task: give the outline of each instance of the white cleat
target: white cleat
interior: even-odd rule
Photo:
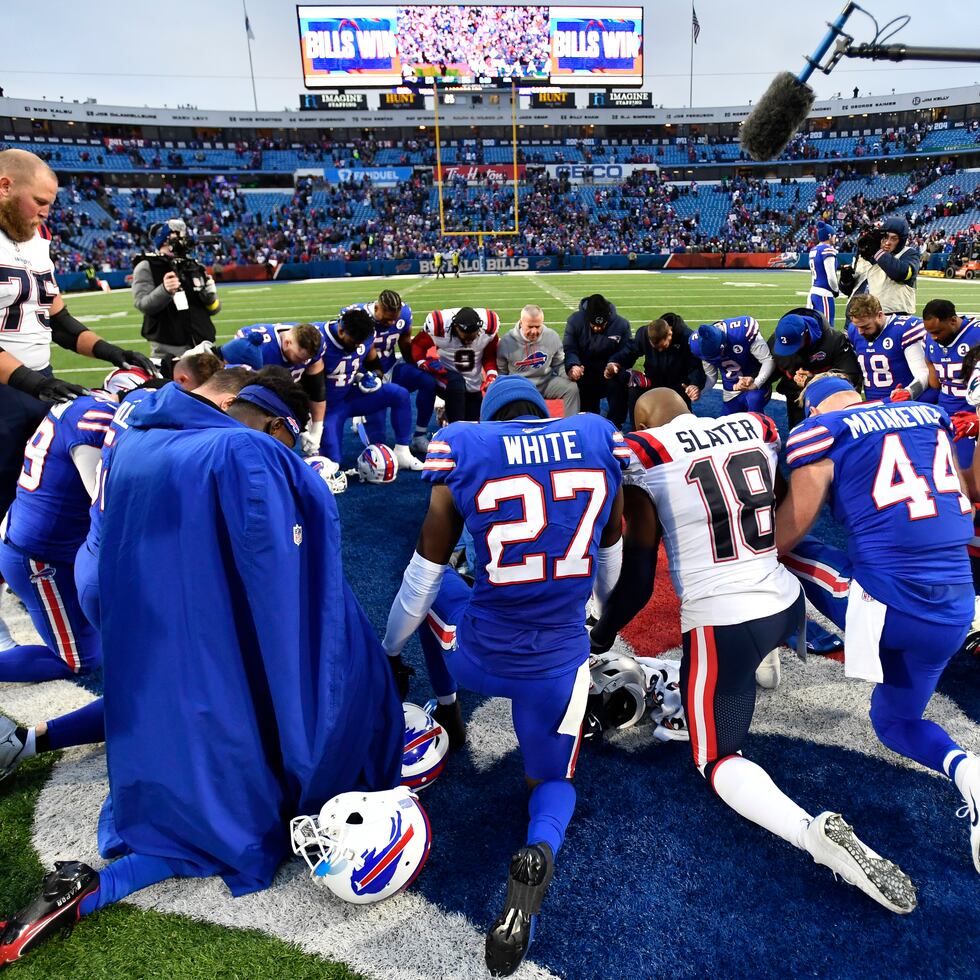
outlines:
[[[363,425],[366,421],[366,417],[362,415],[363,416],[351,416],[351,431],[357,434],[359,431],[359,425]]]
[[[764,689],[773,690],[779,686],[781,675],[781,667],[778,648],[775,649],[762,660],[756,670],[755,677],[757,684]]]
[[[12,649],[18,645],[11,635],[7,626],[3,619],[0,617],[0,652],[6,651]]]
[[[395,445],[394,451],[399,470],[420,471],[424,468],[423,462],[414,456],[408,445]]]
[[[897,865],[879,855],[860,841],[840,814],[825,811],[812,820],[804,833],[805,847],[816,863],[825,866],[883,906],[898,914],[908,914],[917,907],[916,889],[911,880]]]
[[[976,871],[980,874],[980,757],[970,755],[967,759],[960,763],[960,770],[965,772],[962,778],[964,806],[957,810],[957,816],[969,818],[970,822],[970,842],[972,859]]]
[[[23,752],[26,745],[16,735],[17,724],[4,716],[0,715],[0,784],[13,773],[24,759]]]

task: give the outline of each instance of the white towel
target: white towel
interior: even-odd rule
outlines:
[[[879,650],[880,640],[888,607],[868,594],[856,579],[852,579],[849,586],[844,636],[845,652],[845,676],[881,683],[883,679]]]
[[[564,715],[558,728],[558,734],[565,735],[578,736],[584,718],[591,682],[589,663],[587,659],[580,666],[576,674],[572,692]]]

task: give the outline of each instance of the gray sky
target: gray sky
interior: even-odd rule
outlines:
[[[138,0],[122,7],[118,2],[50,0],[41,5],[25,2],[8,3],[4,12],[5,42],[0,81],[7,96],[72,100],[93,97],[103,104],[171,106],[190,103],[200,108],[252,109],[252,94],[241,0],[167,0],[163,3]],[[799,71],[842,5],[841,0],[695,0],[701,33],[694,55],[694,106],[741,104],[757,99],[777,70]],[[259,110],[296,109],[298,94],[303,91],[294,3],[281,0],[250,0],[248,12],[255,37],[252,47]],[[690,0],[646,0],[645,7],[646,88],[653,90],[655,103],[675,107],[688,105],[691,10]],[[980,82],[980,66],[920,63],[862,62],[844,61],[829,77],[818,74],[810,81],[821,98],[859,86],[862,95],[946,88]],[[892,0],[864,0],[863,5],[883,23],[902,12],[912,12],[912,21],[896,39],[910,45],[980,44],[980,4],[973,0],[932,0],[927,4],[898,5]],[[847,27],[859,42],[873,36],[870,19],[855,12]]]

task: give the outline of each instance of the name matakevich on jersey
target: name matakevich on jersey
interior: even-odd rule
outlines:
[[[59,292],[50,255],[50,242],[39,229],[30,241],[17,243],[0,230],[0,346],[31,370],[42,370],[50,365],[51,332],[49,318],[51,307]]]

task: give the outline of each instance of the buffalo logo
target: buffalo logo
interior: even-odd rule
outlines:
[[[542,351],[535,351],[524,358],[516,362],[515,365],[518,369],[532,369],[545,367],[548,361],[548,356],[546,352]]]
[[[811,363],[821,361],[826,359],[826,352],[819,351],[814,353],[813,353],[809,359]]]
[[[362,866],[354,871],[351,877],[351,886],[355,894],[376,893],[383,891],[390,883],[399,865],[399,857],[414,836],[414,828],[410,824],[402,833],[402,815],[397,813],[392,817],[389,839],[383,847],[366,851],[361,855],[363,862]]]
[[[797,264],[799,257],[799,253],[792,251],[788,251],[770,257],[767,263],[767,268],[793,268]]]

